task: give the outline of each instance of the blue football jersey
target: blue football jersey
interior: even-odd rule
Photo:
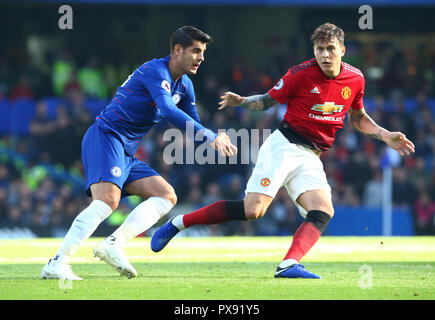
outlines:
[[[159,59],[154,59],[143,64],[132,73],[122,85],[118,87],[114,97],[96,118],[96,122],[105,132],[109,131],[116,135],[121,141],[127,154],[132,155],[136,152],[139,142],[150,130],[153,126],[165,119],[180,129],[185,131],[187,122],[193,123],[194,133],[201,132],[205,139],[215,140],[216,134],[203,126],[196,111],[194,90],[192,82],[187,75],[182,75],[178,80],[173,81],[168,65],[170,56]]]

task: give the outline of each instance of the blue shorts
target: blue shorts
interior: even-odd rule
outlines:
[[[125,153],[124,148],[121,142],[116,136],[109,132],[104,132],[97,124],[93,124],[87,131],[82,142],[82,159],[86,183],[86,193],[91,197],[90,186],[93,184],[101,181],[115,183],[122,191],[121,197],[130,196],[123,188],[135,180],[147,177],[158,175],[158,173],[148,165],[141,161]]]

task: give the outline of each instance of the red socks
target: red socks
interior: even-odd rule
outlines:
[[[314,245],[318,240],[325,229],[327,225],[331,219],[331,216],[325,212],[318,210],[312,210],[307,213],[305,222],[303,222],[297,230],[294,235],[292,244],[289,250],[283,260],[290,259],[295,260],[299,262],[308,252]]]
[[[213,224],[217,224],[222,222],[227,221],[225,211],[225,201],[221,200],[207,206],[199,209],[191,213],[187,214],[183,216],[183,223],[186,228],[190,227],[190,226],[199,224],[202,225]]]
[[[187,228],[193,225],[202,225],[217,224],[228,221],[237,220],[246,220],[244,209],[244,205],[243,200],[232,201],[226,200],[221,200],[214,203],[190,213],[183,216],[183,225]]]
[[[292,244],[284,259],[293,259],[299,262],[306,253],[311,249],[321,236],[321,232],[310,222],[303,222],[297,230],[294,235]]]

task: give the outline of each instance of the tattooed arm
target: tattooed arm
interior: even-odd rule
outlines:
[[[391,132],[380,126],[366,113],[364,108],[356,110],[358,109],[349,108],[349,122],[354,128],[363,133],[375,139],[383,141],[392,148],[399,152],[402,155],[408,155],[415,151],[415,147],[413,143],[409,140],[406,137],[403,133],[399,132]]]
[[[348,119],[350,124],[356,129],[361,132],[375,139],[379,140],[384,141],[383,137],[385,137],[388,132],[387,130],[383,128],[376,124],[374,120],[366,113],[364,108],[358,109],[349,108],[349,115]]]
[[[231,92],[227,92],[221,97],[221,101],[219,103],[220,107],[217,109],[221,110],[228,106],[240,106],[246,108],[250,110],[266,110],[272,107],[278,103],[277,101],[270,97],[268,93],[261,95],[255,95],[247,97],[243,97],[237,94]]]

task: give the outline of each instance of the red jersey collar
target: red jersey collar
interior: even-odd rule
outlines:
[[[343,74],[345,69],[343,65],[343,61],[341,61],[340,68],[340,73],[334,78],[332,78],[326,75],[318,64],[316,59],[314,58],[315,63],[320,72],[322,76],[325,80],[337,80]]]

